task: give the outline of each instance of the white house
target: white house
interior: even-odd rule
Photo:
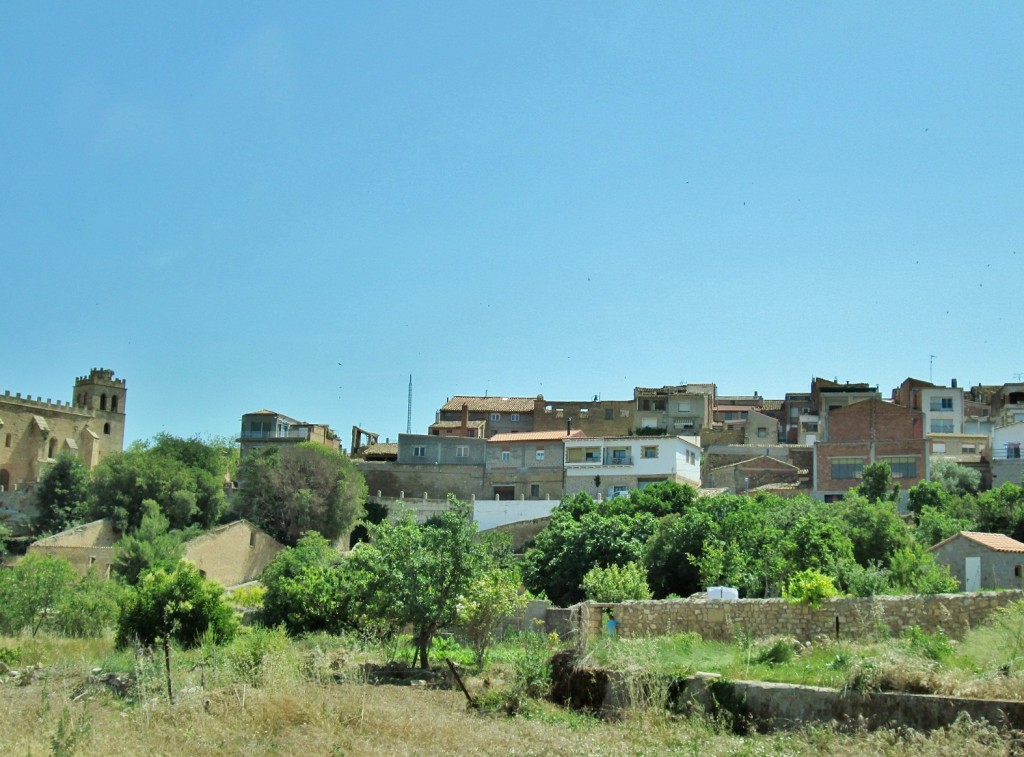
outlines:
[[[1024,447],[1024,422],[1015,422],[1007,425],[997,426],[992,430],[990,447],[992,482],[993,487],[998,487],[1005,483],[1015,483],[1020,484],[1024,475],[1024,457],[1021,452]]]
[[[701,450],[698,436],[608,436],[565,439],[565,493],[569,495],[585,491],[593,496],[614,497],[659,481],[673,481],[700,487]]]

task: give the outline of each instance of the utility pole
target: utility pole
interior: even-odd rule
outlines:
[[[412,406],[412,376],[410,373],[408,388],[407,415],[407,426],[406,433],[411,435]]]

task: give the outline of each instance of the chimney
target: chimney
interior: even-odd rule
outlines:
[[[567,428],[567,436],[570,436],[572,432],[572,417],[568,417],[567,420],[566,424]]]
[[[956,388],[958,387],[958,383],[956,378],[951,379],[951,388]]]
[[[464,438],[468,436],[468,425],[469,417],[468,404],[463,402],[461,409],[461,427],[460,436]]]

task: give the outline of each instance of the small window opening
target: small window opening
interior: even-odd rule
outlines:
[[[105,411],[107,408],[107,398],[105,394],[101,394],[100,401],[100,409]]]
[[[104,424],[103,431],[104,435],[109,435],[111,432],[111,426],[109,422]]]

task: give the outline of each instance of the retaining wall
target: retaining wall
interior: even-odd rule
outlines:
[[[806,641],[823,636],[849,639],[875,635],[881,631],[896,635],[912,625],[930,633],[940,629],[953,638],[961,638],[969,629],[982,624],[992,612],[1010,603],[1024,599],[1024,590],[974,593],[861,598],[841,598],[826,600],[817,608],[802,604],[792,604],[782,599],[756,599],[722,600],[694,599],[626,602],[617,604],[583,603],[580,607],[580,623],[590,638],[602,634],[603,612],[609,609],[614,610],[619,636],[650,636],[689,632],[696,632],[706,639],[729,640],[742,633],[758,637],[779,635]]]

